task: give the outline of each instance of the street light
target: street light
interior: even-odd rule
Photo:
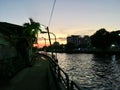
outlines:
[[[45,43],[45,44],[43,48],[46,54],[47,54],[46,49],[46,38],[42,37],[44,39]]]
[[[51,47],[51,41],[49,29],[48,27],[42,24],[40,25],[46,28],[45,29],[47,30],[47,32],[45,31],[39,31],[44,34],[44,33],[48,33],[48,36],[50,45]]]
[[[44,39],[45,43],[45,48],[46,46],[46,38],[42,37]]]
[[[49,33],[49,28],[44,25],[40,24],[43,26],[44,26],[47,31],[48,32],[44,31],[41,31],[41,33],[48,33],[48,35],[50,46],[51,46],[53,45],[51,43],[51,39],[50,34],[52,34],[55,38],[55,43],[56,41],[56,35],[54,33],[50,32]],[[51,48],[52,58],[53,56],[53,52],[52,47]],[[57,51],[56,53],[56,60],[57,58]]]
[[[54,36],[55,40],[56,43],[56,35],[54,33],[50,32],[48,33],[51,34]],[[43,31],[40,32],[43,33],[47,33],[49,32]]]
[[[54,33],[50,32],[48,33],[52,34],[55,38],[55,43],[56,41],[56,35]]]

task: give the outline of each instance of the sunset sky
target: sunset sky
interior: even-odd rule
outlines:
[[[116,30],[120,30],[120,0],[56,0],[56,2],[53,14],[52,20],[49,27],[50,31],[56,34],[57,38],[61,38],[57,41],[63,40],[59,43],[65,43],[64,38],[65,37],[66,37],[69,35],[91,35],[101,28],[106,28],[106,30],[111,31]],[[45,25],[48,26],[49,22],[50,15],[53,5],[54,0],[0,0],[0,21],[3,22],[7,22],[16,24],[21,25],[26,22],[29,22],[29,18],[32,18],[33,20]],[[47,39],[47,36],[40,33],[39,38],[46,37]],[[41,42],[44,42],[44,40],[40,38]],[[52,35],[50,36],[53,38],[54,38]]]

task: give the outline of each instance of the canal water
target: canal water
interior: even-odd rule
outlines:
[[[71,80],[76,81],[74,82],[79,83],[80,86],[86,88],[90,88],[87,90],[120,90],[120,56],[118,55],[104,55],[86,54],[70,54],[62,53],[58,53],[58,62],[61,68],[69,75],[70,79]]]

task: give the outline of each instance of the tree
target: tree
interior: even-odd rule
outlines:
[[[29,21],[30,19],[30,23],[26,23],[23,25],[24,29],[23,32],[22,37],[27,41],[28,45],[26,44],[26,47],[24,47],[29,49],[26,49],[26,53],[28,53],[28,57],[30,62],[33,54],[33,49],[32,51],[33,45],[36,41],[37,43],[38,32],[41,31],[40,27],[40,23],[36,22],[34,22],[30,17]],[[25,40],[20,41],[22,42],[22,43],[26,43],[24,42],[21,41],[23,41]],[[24,44],[24,46],[25,46],[25,45]]]
[[[97,48],[104,49],[108,48],[110,46],[109,33],[110,32],[106,31],[106,29],[102,28],[100,29],[94,34],[89,38],[91,38],[91,42],[92,46]]]
[[[66,51],[73,51],[71,50],[75,49],[75,44],[70,42],[68,43],[67,43],[65,47]]]
[[[37,22],[34,22],[30,17],[29,21],[30,19],[30,23],[26,23],[22,26],[25,27],[24,34],[24,35],[29,37],[29,39],[32,39],[28,41],[30,45],[34,43],[37,39],[38,35],[38,32],[41,31],[40,26],[41,25]]]
[[[110,38],[111,44],[118,43],[116,44],[120,44],[120,30],[118,31],[112,31],[110,34]]]

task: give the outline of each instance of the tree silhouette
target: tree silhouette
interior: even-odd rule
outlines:
[[[110,45],[111,44],[109,38],[109,33],[110,32],[106,31],[106,29],[102,28],[100,29],[94,34],[89,38],[91,38],[91,42],[92,46],[97,48],[104,49],[108,48]]]
[[[112,31],[110,34],[110,39],[109,39],[111,42],[111,44],[117,43],[115,44],[119,45],[120,43],[120,30],[118,31]]]
[[[40,23],[36,22],[34,22],[30,17],[29,21],[30,19],[30,23],[26,23],[22,26],[25,27],[24,34],[25,36],[30,37],[28,38],[32,40],[28,40],[29,44],[31,45],[36,41],[38,36],[38,32],[41,31],[40,27]]]
[[[68,51],[73,51],[71,50],[75,49],[75,44],[70,42],[68,43],[67,43],[65,48],[67,52]]]
[[[27,23],[23,24],[24,29],[23,30],[22,35],[21,33],[21,38],[19,38],[17,46],[21,54],[25,60],[27,65],[28,64],[29,64],[32,59],[33,53],[33,49],[32,51],[33,45],[37,40],[38,33],[41,29],[40,28],[40,24],[38,22],[34,22],[30,17],[29,21],[30,19],[30,23]]]

